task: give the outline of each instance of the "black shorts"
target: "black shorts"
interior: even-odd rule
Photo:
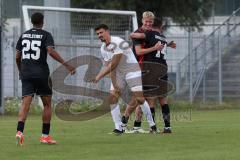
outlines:
[[[168,68],[167,64],[165,60],[161,61],[148,63],[149,62],[145,63],[144,64],[142,75],[142,79],[144,95],[146,97],[151,97],[160,96],[158,95],[164,96],[167,94],[168,90]],[[151,64],[151,63],[155,63],[156,64]]]
[[[22,79],[22,97],[27,96],[34,96],[34,94],[41,96],[51,96],[52,94],[52,85],[51,78],[43,78],[45,79],[37,78],[32,78],[28,79]]]

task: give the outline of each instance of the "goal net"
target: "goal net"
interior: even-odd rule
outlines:
[[[100,54],[100,47],[101,43],[96,36],[94,29],[98,24],[104,23],[108,25],[110,29],[111,35],[119,36],[126,40],[129,40],[129,33],[130,33],[137,29],[137,20],[135,11],[102,10],[89,9],[71,8],[52,7],[36,6],[28,6],[24,5],[22,8],[25,28],[27,30],[32,27],[30,17],[35,12],[41,12],[44,16],[44,29],[52,33],[55,43],[56,49],[65,60],[69,60],[77,66],[77,73],[73,76],[67,76],[62,80],[65,71],[61,69],[60,64],[48,57],[48,63],[54,80],[54,84],[57,84],[59,88],[54,87],[54,100],[74,98],[79,99],[79,96],[83,98],[92,97],[86,92],[91,92],[86,88],[95,89],[99,89],[105,92],[109,91],[110,82],[108,78],[104,79],[97,84],[89,83],[83,79],[86,75],[86,72],[89,66],[94,66],[100,68],[99,62]],[[87,74],[92,74],[90,70]],[[59,83],[55,82],[59,80]],[[64,84],[61,82],[64,81]]]

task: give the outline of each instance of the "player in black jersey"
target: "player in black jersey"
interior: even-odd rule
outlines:
[[[151,52],[144,54],[144,62],[152,62],[161,64],[163,66],[161,70],[165,73],[160,73],[165,76],[161,77],[162,82],[163,82],[161,86],[162,91],[161,92],[162,95],[147,98],[148,101],[151,106],[151,110],[154,118],[156,102],[158,97],[160,104],[162,108],[162,112],[163,118],[165,125],[163,132],[164,133],[171,133],[170,120],[170,111],[166,95],[167,91],[167,83],[168,79],[167,70],[167,64],[164,56],[165,54],[165,50],[167,46],[172,48],[176,48],[176,44],[172,41],[169,43],[167,43],[166,38],[162,33],[162,23],[161,19],[155,17],[154,21],[153,28],[151,31],[147,31],[144,33],[133,33],[131,34],[131,38],[140,39],[144,39],[145,44],[145,48],[151,48],[155,46],[155,45],[159,43],[165,47],[161,50],[155,50]],[[150,64],[151,65],[144,65],[144,70],[149,70],[149,74],[152,76],[143,76],[143,85],[147,84],[148,80],[149,82],[149,77],[153,77],[158,75],[157,74],[155,75],[153,74],[157,72],[156,68],[154,68],[154,66]]]
[[[141,38],[143,39],[138,38],[140,39],[132,39],[133,43],[133,49],[132,49],[141,68],[143,67],[143,63],[145,60],[145,54],[149,53],[153,51],[162,49],[163,47],[164,46],[159,43],[158,43],[154,46],[150,48],[146,48],[145,43],[145,39]],[[144,33],[144,32],[152,30],[152,26],[154,21],[154,14],[150,11],[144,11],[142,15],[142,26],[135,31],[134,33]],[[134,126],[132,131],[129,132],[133,133],[145,133],[145,132],[141,127],[141,120],[142,112],[140,108],[141,107],[137,107],[135,113],[136,111],[136,118],[134,122]],[[126,125],[129,117],[125,116],[122,117],[122,122],[125,127]],[[129,108],[129,110],[127,109],[128,112],[131,112]],[[143,88],[145,88],[144,85]],[[152,110],[151,107],[150,109]],[[127,113],[126,115],[128,115]]]
[[[145,56],[144,54],[151,52],[155,50],[158,50],[162,48],[161,44],[157,44],[154,46],[150,48],[146,48],[144,39],[133,39],[133,49],[132,49],[141,68],[143,67],[144,58]],[[150,11],[145,11],[142,15],[142,26],[135,31],[134,33],[143,33],[147,31],[152,30],[152,26],[154,21],[154,14]],[[132,131],[130,132],[135,133],[144,133],[146,132],[142,129],[141,128],[141,118],[142,112],[139,106],[136,109],[136,115],[140,115],[135,117],[137,117],[137,118],[134,122],[134,126]],[[128,120],[129,117],[125,116],[122,117],[122,122],[124,126],[127,124]],[[129,112],[131,112],[130,110],[129,108]],[[128,109],[127,110],[128,112]]]
[[[43,25],[44,18],[43,14],[39,13],[34,13],[31,17],[31,21],[33,25],[32,29],[28,30],[21,35],[17,43],[16,48],[16,61],[19,72],[20,77],[22,84],[22,104],[21,108],[19,112],[18,120],[17,131],[16,137],[18,145],[23,145],[24,141],[23,130],[24,130],[24,126],[33,96],[35,94],[40,96],[44,107],[42,115],[42,122],[43,120],[42,129],[42,135],[40,139],[40,143],[53,144],[57,143],[49,135],[50,128],[51,114],[52,114],[51,107],[52,91],[51,84],[51,80],[49,76],[49,68],[47,62],[47,56],[48,54],[57,61],[64,65],[68,69],[71,75],[75,73],[75,68],[69,65],[63,60],[59,54],[54,48],[54,41],[52,35],[48,32],[42,29]]]

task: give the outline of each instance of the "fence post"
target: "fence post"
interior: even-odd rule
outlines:
[[[4,113],[3,100],[3,94],[2,90],[3,92],[2,85],[2,67],[3,69],[2,60],[2,29],[3,27],[2,22],[3,24],[2,20],[3,22],[2,17],[2,6],[3,8],[2,4],[2,0],[0,0],[0,9],[1,7],[0,16],[0,113],[2,114]]]
[[[207,102],[206,101],[206,72],[207,68],[206,64],[207,66],[206,61],[206,57],[207,59],[206,55],[207,57],[206,51],[207,53],[206,48],[206,36],[204,35],[203,39],[204,37],[204,44],[203,42],[204,46],[203,45],[204,49],[203,47],[204,57],[203,56],[204,59],[204,63],[203,68],[204,66],[203,70],[204,68],[203,82],[203,103]]]
[[[3,98],[2,85],[2,65],[3,67],[2,62],[2,39],[1,41],[2,35],[2,30],[1,19],[0,22],[0,113],[3,114],[4,112],[3,104],[3,100],[2,96]]]
[[[234,33],[233,31],[234,35],[235,37],[237,34],[237,28],[236,23],[237,25],[236,20],[236,11],[233,11],[233,23]]]
[[[94,39],[94,30],[92,27],[90,30],[90,55],[93,55],[93,51]]]
[[[189,62],[189,99],[191,104],[193,101],[193,72],[192,74],[193,70],[192,66],[193,61],[192,52],[191,54],[192,50],[192,35],[191,30],[189,27],[188,42],[188,46]]]
[[[180,84],[181,74],[180,63],[177,63],[177,67],[176,76],[176,94],[179,95],[180,93],[180,86],[181,82]]]
[[[130,34],[128,30],[126,30],[125,33],[125,38],[124,36],[125,40],[126,41],[128,42],[129,40],[129,36]]]
[[[13,40],[13,67],[14,65],[13,72],[14,72],[13,79],[14,79],[13,86],[13,93],[14,97],[18,97],[18,88],[19,76],[16,64],[15,62],[16,56],[15,52],[16,52],[15,48],[17,39],[18,37],[18,29],[15,25],[15,27],[13,27],[13,36],[12,34]]]
[[[219,71],[218,69],[219,76],[218,77],[219,85],[218,83],[219,87],[219,104],[222,104],[222,59],[221,54],[222,54],[220,41],[222,40],[220,38],[221,34],[221,28],[219,28],[218,33],[218,63],[219,61],[218,66]]]
[[[227,24],[227,40],[228,46],[231,42],[231,38],[229,37],[231,37],[230,32],[230,27],[231,23],[230,25],[230,19],[228,20],[226,26]]]

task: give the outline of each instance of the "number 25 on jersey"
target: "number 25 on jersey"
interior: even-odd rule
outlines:
[[[31,40],[23,40],[22,43],[23,47],[24,46],[22,50],[22,58],[25,59],[31,59],[38,60],[40,57],[40,48],[39,48],[41,45],[41,41],[35,40],[29,41]]]

